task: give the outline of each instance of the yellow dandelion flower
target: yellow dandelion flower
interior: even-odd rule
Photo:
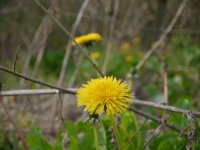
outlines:
[[[133,56],[129,54],[130,55],[126,55],[124,58],[125,61],[128,62],[132,62],[133,60]]]
[[[123,43],[120,47],[120,50],[123,51],[127,50],[131,48],[131,45],[127,42]]]
[[[88,33],[90,34],[83,35],[75,38],[75,41],[79,44],[87,44],[93,41],[98,41],[102,40],[102,38],[100,34],[96,33]],[[75,43],[72,44],[75,45]]]
[[[137,36],[133,38],[133,43],[136,44],[140,44],[141,42],[141,38]]]
[[[101,53],[97,51],[93,52],[90,54],[90,56],[93,60],[97,60],[101,55]]]
[[[105,110],[107,114],[112,115],[116,115],[117,113],[121,113],[127,110],[128,108],[128,104],[131,103],[130,97],[131,98],[132,97],[130,93],[131,92],[130,88],[126,83],[116,79],[116,78],[112,76],[110,77],[102,77],[89,81],[80,88],[77,93],[77,103],[78,107],[81,106],[85,106],[85,107],[84,111],[88,111],[91,114],[96,114],[101,115],[104,111]]]

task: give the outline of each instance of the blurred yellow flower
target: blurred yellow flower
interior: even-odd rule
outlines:
[[[102,38],[100,34],[96,33],[88,33],[90,34],[83,35],[75,38],[75,41],[79,44],[87,44],[93,41],[98,41],[102,40]],[[75,43],[72,44],[75,45]]]
[[[101,53],[97,51],[95,51],[91,53],[90,56],[93,60],[97,60],[101,55]]]
[[[124,58],[125,61],[128,62],[132,62],[133,60],[133,56],[129,54],[130,55],[126,55]]]
[[[141,42],[141,38],[137,36],[133,38],[133,43],[136,44],[140,44]]]
[[[131,45],[127,42],[123,43],[120,47],[120,50],[123,51],[127,50],[131,48]]]
[[[87,84],[83,84],[83,85],[77,92],[77,103],[78,107],[81,106],[85,106],[85,107],[84,111],[88,111],[91,115],[96,114],[100,115],[105,111],[107,114],[112,115],[116,115],[117,113],[121,113],[127,110],[129,106],[127,105],[131,103],[131,102],[130,98],[134,96],[131,95],[131,90],[130,88],[126,83],[116,79],[116,78],[112,76],[108,77],[101,77],[96,79],[92,79],[92,80],[87,82]]]
[[[138,55],[141,60],[144,56],[144,52],[140,50],[138,50]]]

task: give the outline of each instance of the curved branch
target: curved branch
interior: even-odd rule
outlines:
[[[135,68],[131,68],[129,72],[130,73],[136,71],[136,72],[140,70],[145,63],[156,50],[164,43],[167,37],[167,36],[172,30],[178,19],[183,11],[185,6],[186,6],[186,2],[189,0],[183,0],[178,9],[172,20],[165,30],[164,31],[163,33],[157,41],[156,44],[153,45],[144,56],[144,58],[137,64]]]
[[[166,111],[174,112],[184,114],[188,114],[186,113],[190,112],[198,117],[200,117],[200,112],[195,112],[190,110],[178,108],[177,107],[165,105],[152,102],[142,100],[134,99],[133,101],[133,105],[138,105],[143,106],[156,108],[165,110]]]
[[[180,129],[175,126],[170,124],[166,122],[164,122],[160,119],[158,118],[145,113],[135,108],[132,107],[128,110],[135,112],[135,113],[144,117],[151,120],[156,122],[160,124],[162,124],[167,127],[177,132],[183,134],[181,135],[187,136],[187,134],[183,133],[182,132]]]
[[[46,8],[37,0],[34,0],[39,7],[48,15],[50,16],[48,17],[51,17],[54,22],[63,30],[65,34],[69,36],[70,40],[71,39],[81,52],[83,52],[83,53],[90,62],[92,65],[96,70],[99,74],[99,75],[103,77],[104,76],[100,69],[96,64],[90,57],[86,50],[79,45],[74,39],[67,29],[51,14],[50,14]]]
[[[75,95],[77,93],[72,90],[70,90],[60,87],[49,84],[42,81],[40,81],[30,77],[24,75],[13,71],[9,69],[2,66],[0,66],[0,70],[16,76],[32,82],[45,86],[51,88],[59,90],[60,92],[64,92],[66,93]]]

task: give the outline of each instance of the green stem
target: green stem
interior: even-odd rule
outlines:
[[[100,150],[98,138],[98,134],[96,125],[93,125],[94,136],[95,140],[96,150]]]
[[[123,150],[122,145],[119,132],[117,128],[116,123],[113,117],[112,116],[110,117],[112,128],[113,126],[114,131],[117,141],[119,150],[122,150],[122,148]]]

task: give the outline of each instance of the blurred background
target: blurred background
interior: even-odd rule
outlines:
[[[73,37],[95,32],[102,36],[102,40],[93,42],[89,45],[82,45],[91,57],[106,75],[112,75],[127,81],[132,87],[136,98],[161,103],[164,97],[163,88],[163,71],[167,74],[169,104],[175,106],[199,110],[200,106],[200,84],[199,80],[200,66],[200,0],[192,0],[188,1],[176,23],[166,39],[156,51],[137,72],[131,71],[143,59],[148,50],[157,43],[159,38],[163,33],[174,17],[183,0],[84,0],[39,0],[48,11],[52,15],[68,30]],[[98,76],[95,70],[90,63],[81,53],[76,46],[73,46],[69,37],[63,31],[37,4],[34,0],[30,1],[24,0],[0,0],[0,65],[5,67],[12,68],[18,49],[18,55],[16,65],[16,71],[23,74],[51,84],[67,88],[78,88],[89,80]],[[49,138],[50,142],[61,126],[59,111],[61,108],[64,119],[74,121],[82,120],[88,115],[81,112],[83,108],[77,108],[75,95],[64,95],[60,96],[44,95],[8,97],[2,97],[5,103],[19,127],[28,132],[31,127],[37,126],[43,131],[51,134]],[[0,81],[2,85],[2,90],[29,89],[40,89],[46,87],[15,77],[0,70]],[[0,108],[0,136],[5,136],[10,130],[9,122]],[[155,110],[150,109],[148,112],[152,114],[156,114]],[[64,60],[68,61],[64,68]],[[64,103],[60,106],[60,101]]]

